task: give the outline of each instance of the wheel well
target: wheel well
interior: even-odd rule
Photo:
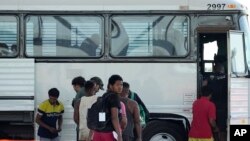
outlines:
[[[172,114],[164,113],[150,113],[150,114],[149,118],[148,123],[153,122],[159,121],[162,122],[171,123],[175,125],[183,131],[183,135],[184,134],[186,139],[188,139],[188,133],[190,129],[190,124],[189,120],[185,117],[181,115]]]
[[[159,120],[151,120],[143,130],[142,136],[143,140],[144,141],[159,140],[163,139],[164,141],[165,139],[173,141],[187,141],[188,139],[188,137],[186,133],[185,132],[184,128],[180,128],[182,127],[174,123],[169,121]]]

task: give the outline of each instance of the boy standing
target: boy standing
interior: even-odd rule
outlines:
[[[193,104],[193,119],[191,124],[191,128],[189,134],[189,141],[213,141],[213,137],[212,130],[213,128],[214,132],[218,132],[218,128],[217,128],[215,120],[216,120],[216,111],[214,103],[213,104],[210,100],[212,95],[212,91],[209,87],[205,86],[202,89],[202,95],[200,99],[196,100]]]
[[[49,99],[46,100],[39,105],[38,112],[36,116],[36,122],[39,126],[38,131],[38,136],[40,136],[40,141],[59,141],[60,139],[58,136],[58,132],[62,131],[61,130],[63,120],[62,116],[64,112],[64,107],[62,103],[57,100],[59,96],[59,92],[58,89],[54,88],[52,88],[48,91]]]

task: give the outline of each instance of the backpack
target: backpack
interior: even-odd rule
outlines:
[[[147,125],[146,124],[146,114],[142,105],[138,104],[139,108],[140,116],[140,124],[143,126]],[[134,100],[135,100],[135,96],[134,92],[131,92],[131,99]]]
[[[105,128],[107,124],[111,119],[110,117],[107,117],[107,110],[105,102],[109,94],[105,95],[101,96],[103,97],[98,97],[96,102],[88,109],[87,116],[87,127],[92,130],[101,131]]]

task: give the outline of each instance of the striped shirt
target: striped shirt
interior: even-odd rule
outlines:
[[[49,100],[46,100],[40,104],[38,110],[38,114],[41,115],[41,120],[46,124],[51,127],[54,127],[56,130],[56,124],[59,117],[61,117],[64,112],[64,107],[62,103],[58,101],[56,105],[55,106],[50,104]],[[52,133],[47,129],[43,127],[39,126],[38,130],[38,134],[40,137],[49,138],[54,138],[58,136],[58,133]]]

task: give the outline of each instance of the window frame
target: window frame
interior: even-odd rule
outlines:
[[[16,46],[17,46],[15,54],[11,56],[0,56],[0,58],[17,58],[20,54],[20,19],[18,15],[16,14],[0,14],[0,16],[4,17],[5,16],[14,17],[16,20],[16,34],[17,32],[16,37]]]
[[[112,14],[109,18],[109,28],[108,30],[110,35],[109,42],[110,43],[109,48],[109,56],[111,56],[113,58],[120,59],[124,58],[125,59],[155,59],[153,58],[160,59],[172,59],[185,58],[190,55],[191,50],[190,41],[191,36],[190,35],[191,22],[190,18],[191,19],[189,14],[178,14],[180,13],[172,14],[168,13],[164,14],[130,14],[121,14],[117,13],[119,14]],[[114,17],[118,17],[120,16],[122,17],[127,16],[140,16],[144,17],[153,16],[181,16],[186,17],[188,21],[187,22],[187,42],[186,40],[187,51],[185,55],[175,56],[141,56],[116,56],[112,54],[111,50],[112,46],[111,47],[112,39],[112,33],[111,29],[112,23],[112,18]],[[168,32],[169,31],[165,32],[168,33]]]
[[[105,50],[105,42],[104,38],[105,34],[105,19],[103,15],[101,14],[84,14],[76,13],[78,14],[70,13],[72,14],[63,13],[55,14],[34,13],[30,14],[26,14],[24,18],[24,56],[28,58],[46,59],[61,59],[59,60],[66,59],[96,59],[101,58],[104,56]],[[101,42],[101,47],[100,56],[37,56],[33,55],[33,56],[27,54],[27,46],[26,42],[27,42],[26,38],[27,34],[26,35],[27,29],[27,21],[28,17],[32,17],[30,16],[46,16],[50,17],[57,16],[79,17],[99,17],[100,23],[101,21],[100,25],[101,37],[100,36]]]
[[[249,17],[246,17],[249,15],[243,15],[239,16],[238,22],[239,22],[240,31],[244,32],[244,49],[245,53],[244,51],[246,66],[248,70],[249,73],[250,71],[250,57],[247,56],[247,54],[249,51],[250,53],[250,41],[248,39],[250,39],[250,30],[249,32],[250,28],[249,21]],[[244,27],[242,27],[242,24],[241,19],[243,18],[245,17],[248,22],[248,30]],[[248,44],[247,41],[247,39],[248,40]],[[248,50],[248,52],[246,51]]]

